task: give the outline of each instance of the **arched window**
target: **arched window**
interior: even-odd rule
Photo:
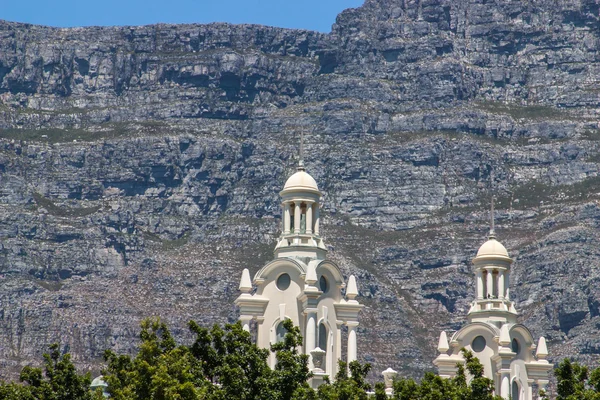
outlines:
[[[322,275],[319,280],[319,284],[320,290],[324,293],[326,293],[328,289],[328,283],[326,277],[323,275]]]
[[[319,326],[318,347],[322,350],[327,351],[328,333],[327,327],[324,323],[320,323]]]
[[[520,393],[520,389],[518,383],[515,381],[513,381],[512,384],[512,388],[511,393],[512,391],[511,398],[513,400],[519,400]]]
[[[517,354],[519,353],[520,349],[519,343],[518,343],[517,339],[513,339],[512,341],[511,348],[512,351]]]
[[[285,338],[287,331],[283,325],[283,321],[282,321],[280,322],[279,322],[276,328],[276,335],[275,342],[278,343],[283,342]]]

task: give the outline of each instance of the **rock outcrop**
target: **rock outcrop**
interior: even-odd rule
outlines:
[[[460,328],[474,293],[470,261],[486,236],[490,196],[497,197],[497,233],[516,260],[510,294],[535,337],[545,334],[553,361],[569,355],[590,363],[600,352],[599,226],[600,222],[600,131],[598,122],[600,95],[599,6],[595,0],[518,2],[506,0],[368,0],[362,7],[341,12],[330,34],[248,25],[160,25],[136,27],[58,29],[0,21],[0,377],[13,377],[22,365],[38,360],[45,345],[58,340],[82,368],[99,369],[103,350],[134,351],[139,320],[157,314],[168,321],[178,336],[186,338],[186,320],[194,319],[204,324],[236,320],[233,304],[242,268],[255,272],[272,254],[281,214],[278,193],[295,163],[300,131],[306,134],[306,165],[326,195],[323,228],[332,258],[358,277],[362,301],[368,306],[359,329],[359,354],[379,371],[389,366],[413,376],[431,368],[439,331]]]

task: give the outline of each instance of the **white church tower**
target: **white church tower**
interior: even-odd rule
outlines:
[[[342,326],[346,325],[348,333],[346,358],[349,362],[357,359],[357,347],[356,328],[358,324],[358,314],[362,307],[355,299],[358,294],[355,276],[350,276],[346,285],[339,267],[326,257],[327,250],[320,232],[320,203],[322,194],[319,190],[316,182],[305,170],[301,156],[297,171],[287,181],[281,193],[283,221],[281,234],[274,251],[274,259],[259,270],[251,281],[248,269],[244,269],[239,288],[242,293],[235,302],[240,311],[240,318],[245,330],[256,329],[255,335],[258,346],[265,348],[282,339],[285,333],[282,323],[285,319],[291,319],[295,325],[300,327],[304,340],[302,351],[309,356],[310,369],[314,372],[313,387],[319,386],[326,374],[333,379],[337,371],[337,361],[342,358]],[[269,361],[273,368],[275,362],[274,353]],[[341,293],[345,287],[345,298]]]
[[[495,384],[495,393],[505,399],[520,400],[533,400],[533,384],[544,390],[548,382],[548,375],[553,366],[546,359],[548,353],[545,338],[540,336],[537,347],[530,331],[517,321],[518,314],[509,296],[510,268],[513,261],[509,256],[505,247],[495,238],[493,222],[488,241],[482,245],[473,261],[475,272],[475,298],[467,315],[467,324],[453,335],[448,343],[446,332],[441,332],[438,347],[439,355],[434,361],[441,377],[450,378],[455,376],[457,363],[465,362],[460,351],[463,347],[473,352],[483,365],[485,376],[493,380]]]

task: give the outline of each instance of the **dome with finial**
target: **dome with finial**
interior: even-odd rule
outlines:
[[[506,259],[507,261],[511,261],[506,249],[500,242],[496,240],[495,230],[494,211],[494,198],[492,195],[491,200],[490,223],[490,230],[488,239],[479,249],[476,256],[475,260],[482,259],[497,258]]]
[[[299,161],[296,173],[289,177],[285,184],[282,192],[293,191],[307,191],[316,192],[319,194],[318,186],[315,180],[311,175],[306,172],[304,165],[304,136],[301,132],[301,136],[299,152]]]

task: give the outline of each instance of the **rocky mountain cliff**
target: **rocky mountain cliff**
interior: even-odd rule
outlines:
[[[471,260],[486,237],[490,197],[496,196],[497,234],[515,259],[510,292],[533,336],[546,335],[554,362],[568,355],[589,363],[600,355],[600,246],[599,106],[600,98],[599,6],[596,0],[367,0],[362,7],[341,12],[330,34],[258,26],[225,24],[59,29],[0,21],[0,377],[13,377],[22,365],[38,360],[45,345],[58,340],[81,367],[99,370],[103,350],[134,351],[140,319],[157,314],[168,321],[177,335],[186,337],[186,320],[194,319],[204,324],[236,320],[233,302],[242,268],[256,272],[272,255],[281,215],[278,193],[295,164],[300,132],[306,133],[307,166],[325,194],[323,228],[332,258],[341,264],[344,274],[356,273],[365,309],[359,329],[359,354],[379,372],[390,366],[409,376],[431,370],[439,331],[460,328],[474,294]]]

